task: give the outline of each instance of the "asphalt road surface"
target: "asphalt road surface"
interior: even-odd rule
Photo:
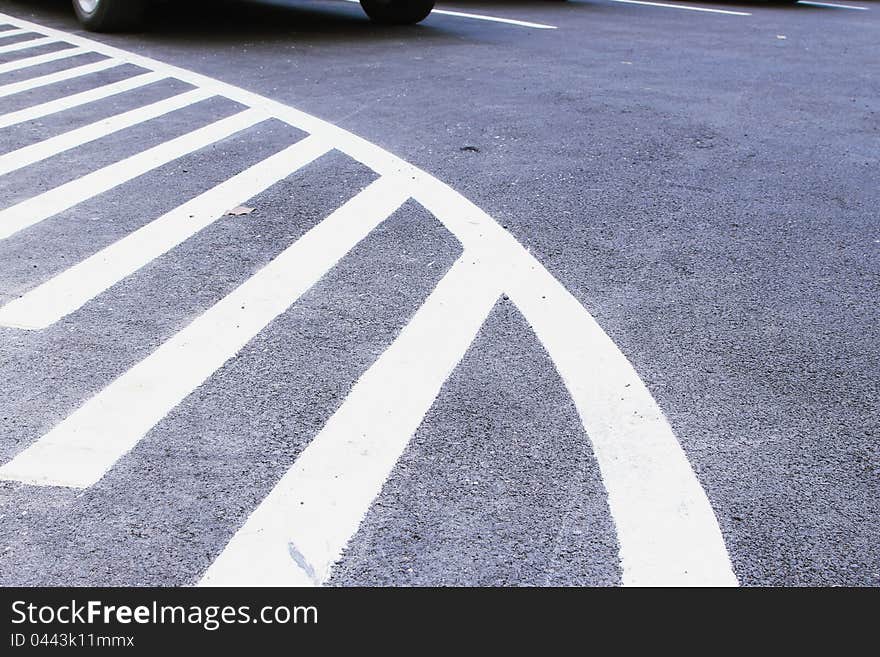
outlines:
[[[326,584],[331,585],[616,585],[621,584],[880,585],[880,312],[880,5],[874,0],[782,6],[753,2],[458,0],[412,28],[373,26],[356,5],[338,0],[286,0],[157,8],[142,34],[94,36],[80,31],[66,0],[0,0],[0,552],[0,585]]]

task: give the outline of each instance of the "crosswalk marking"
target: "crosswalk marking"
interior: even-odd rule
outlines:
[[[250,109],[218,121],[88,174],[82,177],[19,203],[0,212],[0,240],[6,239],[59,213],[177,159],[237,133],[265,120],[266,116],[260,111]]]
[[[38,441],[0,468],[0,479],[20,481],[35,485],[85,488],[95,483],[157,423],[295,301],[374,228],[406,200],[405,184],[386,176],[373,183],[290,246],[265,267],[87,402]]]
[[[199,89],[194,89],[96,122],[0,156],[0,176],[34,164],[90,142],[186,107],[211,97],[212,93]]]
[[[40,87],[85,76],[119,66],[122,63],[111,59],[90,63],[37,77],[0,86],[0,98],[9,96]]]
[[[229,209],[257,195],[327,152],[330,146],[314,136],[309,136],[173,210],[51,279],[23,296],[0,308],[0,326],[34,330],[45,328],[74,311],[107,289],[192,236],[219,218]]]
[[[17,59],[10,62],[0,64],[0,74],[3,74],[72,57],[88,52],[85,48],[77,47],[68,47],[63,49],[39,55]]]
[[[201,579],[202,586],[311,586],[323,584],[351,538],[446,381],[465,354],[502,292],[502,284],[472,254],[464,251],[395,340],[358,381],[339,408],[229,542]]]
[[[0,479],[81,488],[94,484],[162,419],[331,269],[348,251],[409,198],[425,207],[461,242],[464,253],[382,357],[371,366],[331,420],[207,570],[202,583],[298,582],[316,584],[323,582],[427,408],[478,330],[500,290],[507,293],[540,339],[566,385],[594,447],[618,536],[624,585],[733,585],[737,584],[713,510],[667,420],[627,359],[579,302],[524,247],[482,210],[440,181],[381,148],[321,119],[232,85],[80,37],[0,15],[0,19],[54,41],[140,67],[145,74],[0,117],[0,128],[45,116],[161,80],[178,80],[246,107],[238,118],[251,112],[286,123],[311,135],[302,142],[336,150],[370,168],[379,178],[135,366],[129,369],[0,469]],[[170,213],[45,283],[0,311],[30,328],[47,326],[194,233],[169,227],[187,206],[201,223],[213,221],[222,195],[233,191],[213,189]],[[21,203],[0,230],[20,230],[98,193],[105,185],[86,176],[88,194],[67,186],[72,198],[63,200],[55,189],[32,207]],[[324,491],[344,511],[302,515],[285,505],[301,495],[321,506]],[[356,454],[345,438],[369,431],[368,452]],[[388,405],[392,390],[413,395],[411,403]],[[350,489],[331,486],[329,476],[351,477]],[[125,267],[120,263],[142,245],[148,250]],[[411,358],[435,358],[420,373]],[[27,206],[42,218],[34,223],[20,213]],[[144,153],[132,157],[146,172]],[[264,559],[264,570],[245,562]],[[56,297],[71,294],[69,302]]]
[[[166,76],[160,73],[152,72],[147,72],[117,82],[92,89],[5,114],[0,116],[0,128],[5,128],[34,120],[123,93],[163,80]]]

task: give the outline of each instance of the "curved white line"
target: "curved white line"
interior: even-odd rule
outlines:
[[[70,35],[0,14],[0,18],[184,81],[264,111],[299,128],[328,140],[338,149],[383,175],[397,175],[411,183],[411,195],[428,209],[461,241],[467,251],[477,254],[485,266],[492,268],[543,344],[568,387],[593,446],[609,498],[610,510],[617,528],[624,585],[737,585],[736,579],[711,505],[663,414],[627,359],[581,304],[529,252],[482,210],[439,180],[373,144],[345,130],[280,103],[232,85],[74,35]]]

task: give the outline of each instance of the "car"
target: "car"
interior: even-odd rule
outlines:
[[[80,22],[87,30],[104,32],[136,29],[141,22],[148,6],[154,0],[73,0],[73,7]],[[435,4],[435,0],[359,0],[362,7],[371,20],[378,23],[391,24],[411,24],[418,23],[429,15]]]

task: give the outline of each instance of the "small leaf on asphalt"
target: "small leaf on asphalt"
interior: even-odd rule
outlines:
[[[246,215],[254,212],[254,208],[252,208],[245,206],[239,206],[230,210],[227,214],[230,215],[237,216]]]

